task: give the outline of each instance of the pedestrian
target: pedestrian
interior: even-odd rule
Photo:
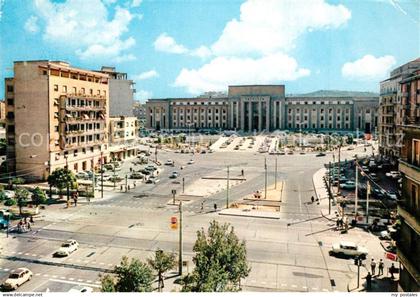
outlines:
[[[395,269],[394,263],[392,263],[390,269],[389,267],[389,271],[391,275],[391,279],[394,279],[394,275]]]
[[[33,224],[34,224],[33,216],[31,214],[30,219],[30,223]]]
[[[241,175],[244,176],[244,170],[242,168],[241,173]]]
[[[31,231],[32,231],[30,222],[27,222],[27,229]]]
[[[201,202],[201,207],[200,212],[203,212],[204,208],[204,201]]]
[[[136,188],[136,182],[134,180],[133,185],[133,187]]]
[[[384,263],[382,259],[380,259],[380,261],[378,265],[378,271],[379,269],[378,274],[379,275],[383,275],[384,265]]]
[[[217,204],[215,202],[214,207],[215,213],[217,210]]]
[[[130,185],[127,185],[128,191],[130,190]]]
[[[339,219],[338,220],[337,218],[336,223],[337,230],[339,230],[339,224],[340,226]]]
[[[371,288],[372,276],[369,271],[366,277],[365,276],[367,286],[367,290],[370,290]]]
[[[311,197],[311,202],[314,203],[314,196]]]
[[[374,259],[375,258],[372,258],[371,263],[371,268],[372,276],[376,275],[375,274],[376,267],[376,263]]]
[[[122,193],[123,189],[123,185],[120,185],[120,190]]]
[[[134,171],[133,170],[131,166],[130,168],[130,172]]]

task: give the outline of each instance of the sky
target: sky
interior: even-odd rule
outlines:
[[[4,94],[4,77],[13,76],[13,61],[32,60],[64,60],[77,67],[98,70],[102,66],[115,66],[117,71],[126,72],[136,84],[135,100],[145,101],[150,98],[193,97],[208,91],[227,91],[228,85],[249,84],[285,84],[287,94],[305,93],[320,90],[379,91],[379,82],[387,77],[392,69],[420,56],[420,0],[253,0],[60,0],[0,0],[0,94]]]

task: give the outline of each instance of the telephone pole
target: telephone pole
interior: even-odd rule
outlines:
[[[182,211],[182,200],[179,200],[179,264],[178,262],[179,275],[182,276],[183,260],[183,256],[182,258],[183,252],[182,226],[182,218],[183,220]]]
[[[230,179],[229,164],[227,167],[227,184],[226,199],[226,207],[228,210],[229,206],[229,188],[230,184],[229,183]]]
[[[367,188],[366,205],[366,222],[368,225],[369,221],[369,199],[371,187],[370,188],[370,183],[371,182],[367,181]]]
[[[355,165],[355,181],[356,185],[355,190],[355,219],[357,220],[358,202],[358,163],[357,156],[356,154]]]
[[[341,150],[342,140],[340,137],[340,141],[338,149],[338,177],[339,175],[337,189],[337,194],[340,194],[340,183],[341,167],[341,158],[340,160],[341,154]]]
[[[101,198],[103,198],[104,185],[103,170],[103,152],[101,151],[100,169],[101,171]]]

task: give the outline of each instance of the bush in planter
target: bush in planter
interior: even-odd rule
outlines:
[[[15,178],[12,179],[12,184],[16,184],[16,185],[20,184],[24,184],[25,182],[25,180],[23,178],[19,177]]]
[[[4,192],[5,191],[1,190],[0,195],[0,201],[4,201],[8,199],[8,198]]]
[[[32,198],[32,202],[35,206],[39,206],[41,204],[46,204],[47,200],[47,198],[45,192],[38,187],[36,187],[33,191]]]
[[[16,200],[12,199],[7,199],[4,204],[6,206],[11,206],[16,205]]]

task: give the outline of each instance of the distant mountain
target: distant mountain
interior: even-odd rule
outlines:
[[[299,96],[306,97],[366,97],[379,96],[379,94],[372,92],[366,92],[350,91],[330,90],[320,90],[316,91],[304,94],[289,94],[285,96],[296,97],[301,97]]]

